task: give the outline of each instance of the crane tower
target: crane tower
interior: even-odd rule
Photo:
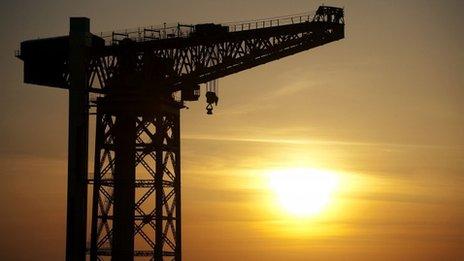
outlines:
[[[125,261],[130,260],[181,260],[181,179],[180,112],[186,102],[197,101],[200,95],[200,84],[206,84],[207,113],[212,115],[213,105],[218,104],[217,79],[344,38],[344,12],[341,8],[322,6],[312,15],[303,14],[232,24],[165,25],[158,27],[148,27],[97,35],[90,33],[90,21],[86,17],[71,17],[69,35],[57,37],[24,41],[16,54],[24,63],[24,83],[68,89],[69,95],[68,176],[66,247],[66,261],[101,260]],[[89,118],[95,114],[95,149],[92,176],[88,166]]]

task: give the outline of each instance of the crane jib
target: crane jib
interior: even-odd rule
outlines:
[[[343,9],[323,6],[319,8],[312,20],[300,22],[296,20],[291,23],[264,27],[258,25],[247,30],[229,31],[215,27],[210,24],[202,25],[201,34],[192,33],[184,37],[158,38],[134,39],[131,48],[135,55],[155,56],[159,58],[172,63],[174,75],[164,79],[158,84],[172,92],[180,91],[184,88],[188,91],[192,85],[205,83],[232,73],[239,72],[238,68],[248,69],[261,64],[262,59],[265,55],[267,60],[281,50],[291,48],[298,48],[298,52],[304,51],[303,45],[307,45],[309,50],[317,42],[321,45],[344,38],[344,30]],[[69,88],[68,70],[69,44],[68,36],[22,41],[20,52],[16,55],[24,61],[24,82],[34,84],[62,88]],[[91,61],[96,67],[105,66],[104,70],[109,71],[116,68],[116,64],[110,64],[126,45],[121,45],[119,41],[112,44],[105,44],[105,39],[95,35],[91,35]],[[109,88],[97,80],[89,86],[88,92],[107,93]],[[274,58],[279,59],[284,57],[281,53]],[[249,64],[243,63],[250,60]]]

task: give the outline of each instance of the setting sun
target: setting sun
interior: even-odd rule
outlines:
[[[300,217],[306,217],[318,214],[330,203],[331,196],[338,186],[339,181],[337,176],[330,172],[321,170],[300,168],[296,169],[289,169],[276,171],[269,173],[269,183],[270,187],[276,195],[279,202],[284,210],[293,215]]]

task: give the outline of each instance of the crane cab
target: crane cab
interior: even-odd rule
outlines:
[[[224,26],[220,24],[208,23],[204,23],[206,24],[198,24],[194,26],[194,30],[191,34],[191,36],[209,36],[213,35],[222,34],[229,32],[229,28],[228,26]]]
[[[198,100],[200,96],[200,85],[196,84],[188,84],[182,89],[181,93],[181,97],[182,101],[198,101]]]

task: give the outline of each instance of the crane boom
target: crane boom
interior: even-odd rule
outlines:
[[[120,33],[112,32],[110,42],[95,35],[92,36],[93,45],[90,64],[94,67],[96,75],[97,70],[107,72],[106,76],[101,74],[102,81],[92,82],[90,91],[102,92],[107,93],[106,86],[108,78],[118,67],[117,57],[121,49],[127,48],[117,36],[134,40],[131,49],[140,57],[135,66],[143,67],[144,57],[153,56],[170,62],[172,66],[172,74],[159,83],[173,92],[188,88],[193,84],[201,84],[269,62],[344,38],[344,18],[343,9],[334,7],[321,6],[314,16],[304,15],[285,17],[286,25],[278,19],[265,20],[257,22],[243,23],[233,26],[233,30],[220,32],[204,30],[201,34],[195,34],[195,26],[188,27],[190,31],[182,31],[176,27],[177,33],[170,38],[152,37],[146,34],[148,28],[141,29],[145,32],[143,37],[140,30],[129,33]],[[27,41],[22,43],[20,52],[18,56],[25,62],[25,76],[36,71],[39,67],[49,72],[32,79],[25,77],[26,82],[36,84],[43,84],[63,88],[68,88],[68,53],[67,36]],[[41,60],[48,65],[52,63],[56,66],[42,66],[45,64],[31,64]],[[44,80],[48,75],[54,75],[50,79]],[[163,29],[148,29],[157,32]],[[48,57],[47,61],[37,56]],[[33,68],[28,70],[30,63]],[[228,28],[232,26],[223,26]]]

